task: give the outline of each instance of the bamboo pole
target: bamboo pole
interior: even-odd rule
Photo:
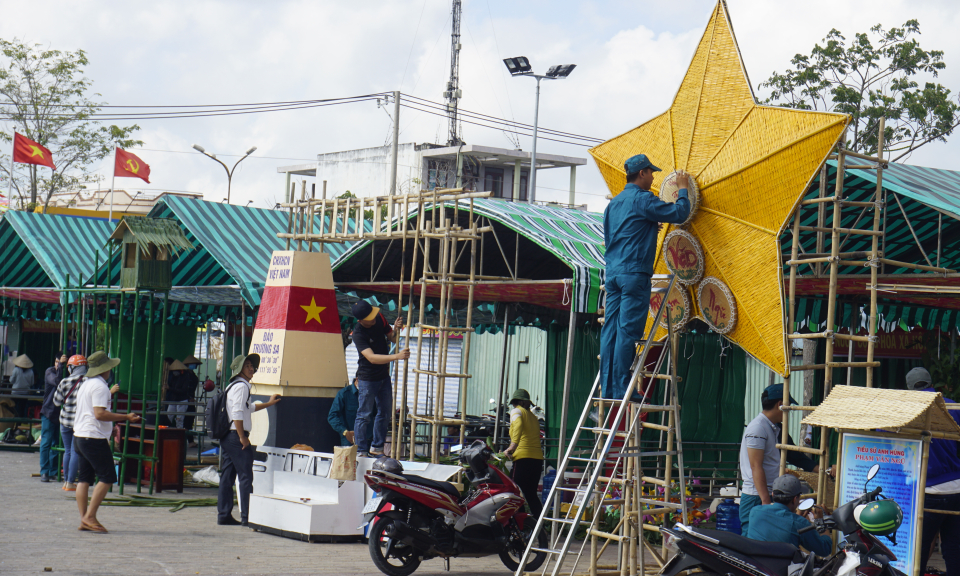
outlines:
[[[146,435],[147,387],[150,355],[148,354],[145,359],[144,375],[141,381],[141,418],[139,443],[136,484],[138,493],[142,492],[143,462]],[[149,299],[147,322],[146,343],[145,350],[151,350],[153,346],[152,336],[155,296],[154,292],[147,292]],[[161,407],[159,401],[156,410],[155,430],[160,427],[159,412]],[[158,397],[162,396],[163,382],[158,383],[160,390]],[[155,452],[158,446],[154,444]],[[149,490],[152,494],[152,485]],[[163,362],[161,357],[161,370]]]
[[[472,335],[472,316],[474,305],[475,288],[472,283],[468,288],[468,299],[466,321],[466,329],[463,341],[462,364],[469,369]],[[460,402],[460,418],[466,418],[466,406],[468,379],[461,377],[459,394]],[[477,242],[476,238],[470,241],[470,268],[471,282],[474,282],[476,270]],[[468,223],[475,236],[477,236],[477,226],[473,217],[474,203],[471,198],[470,203],[470,214]],[[460,425],[459,443],[462,447],[465,442],[465,425]]]
[[[922,536],[922,531],[924,520],[925,491],[927,479],[927,471],[929,459],[929,453],[931,441],[931,436],[924,434],[921,439],[923,444],[921,460],[916,524],[917,524],[916,536],[913,545],[913,564],[911,571],[911,576],[920,576],[921,570],[925,567],[920,566],[921,558]],[[930,413],[928,409],[927,418],[927,422],[925,428],[929,431],[930,425]]]
[[[417,341],[417,367],[422,366],[423,346],[423,329],[419,327],[425,323],[426,292],[425,275],[420,279],[421,285],[419,317]],[[410,456],[412,460],[416,455],[416,434],[419,398],[419,375],[414,381],[414,386],[413,405],[410,417],[411,421],[410,440]],[[423,251],[424,255],[424,270],[429,266],[430,250],[430,239],[425,238]],[[426,230],[430,230],[433,224],[432,220],[425,223]]]
[[[139,304],[139,290],[135,288],[133,296],[133,304],[132,327],[129,365],[128,369],[127,390],[127,400],[126,413],[132,412],[133,385],[134,353],[136,342],[136,332]],[[122,449],[121,472],[119,483],[119,494],[123,496],[125,474],[124,473],[127,461],[129,442],[130,424],[126,422],[124,426],[125,430],[124,439]],[[121,323],[122,321],[122,312],[121,314]]]
[[[150,470],[149,489],[149,494],[153,494],[154,481],[156,476],[156,469],[159,458],[160,445],[159,438],[160,427],[159,422],[159,418],[162,396],[162,382],[157,391],[157,409],[156,424],[154,428],[154,443],[153,456]],[[169,295],[169,291],[164,293],[164,303],[161,313],[162,326],[161,324],[160,347],[160,372],[161,376],[163,372],[163,365],[162,360],[165,356],[165,336],[167,321],[167,311]],[[192,407],[188,408],[192,411]]]
[[[408,304],[405,341],[408,349],[410,346],[410,334],[412,319],[414,298],[413,293],[414,276],[416,273],[418,256],[420,252],[419,233],[424,222],[422,217],[423,205],[422,201],[418,203],[417,224],[413,245],[413,259],[410,271],[410,279],[407,292],[408,296]],[[407,398],[408,392],[408,379],[409,359],[404,360],[403,387],[401,395],[401,413],[404,423],[408,418]],[[403,443],[400,439],[402,436],[402,425],[396,437],[399,451],[399,446]],[[406,227],[406,217],[402,226]],[[411,419],[411,428],[415,425]],[[415,413],[416,402],[413,407]],[[413,458],[412,451],[409,457]]]
[[[877,296],[878,267],[875,262],[870,265],[870,307],[868,323],[867,362],[872,362],[874,358],[877,320]],[[876,177],[877,181],[874,198],[874,202],[878,204],[881,202],[883,193],[883,169],[878,167]],[[882,160],[884,151],[885,119],[882,115],[879,121],[878,146],[878,155]],[[879,257],[879,236],[873,236],[871,240],[871,260],[876,261]],[[875,205],[874,211],[873,226],[873,231],[883,233],[880,229],[881,224],[880,211]],[[866,367],[866,387],[873,387],[874,370]],[[847,359],[853,361],[852,357]]]
[[[433,401],[434,407],[433,416],[442,419],[442,400],[446,369],[447,333],[441,330],[437,332],[435,337],[438,345],[436,385],[434,389],[434,397]],[[439,268],[442,274],[440,282],[445,282],[449,264],[451,248],[448,240],[440,239],[440,253]],[[448,328],[448,316],[447,309],[448,303],[446,286],[441,285],[438,325],[442,328]],[[430,455],[432,463],[437,463],[438,439],[438,431],[437,426],[433,424],[431,431],[431,448]],[[446,219],[446,228],[449,229],[449,219]]]
[[[792,368],[789,365],[789,354],[791,347],[791,334],[795,328],[796,285],[797,279],[797,264],[795,264],[799,251],[801,210],[798,206],[794,214],[791,250],[791,259],[790,266],[787,320],[786,333],[787,337],[784,344],[787,357],[786,374],[784,378],[782,406],[790,406],[789,395]],[[789,418],[789,412],[783,412],[783,418],[781,436],[781,444],[788,444]],[[784,474],[786,469],[786,459],[787,455],[785,451],[780,452],[780,475]],[[832,327],[827,326],[827,331],[832,333]],[[821,169],[821,175],[825,174],[825,170]],[[825,187],[821,180],[821,189]],[[822,240],[818,235],[818,242]],[[818,243],[818,250],[822,249]]]

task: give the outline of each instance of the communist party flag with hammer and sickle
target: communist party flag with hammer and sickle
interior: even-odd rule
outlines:
[[[140,178],[149,183],[150,167],[136,155],[125,151],[116,147],[115,154],[115,176],[120,177],[135,177]]]
[[[45,166],[55,170],[55,166],[53,160],[52,155],[48,149],[38,143],[23,136],[16,132],[14,137],[13,158],[13,162]]]

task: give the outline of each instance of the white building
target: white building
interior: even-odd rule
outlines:
[[[530,152],[469,144],[452,147],[424,144],[407,143],[398,145],[397,176],[397,189],[400,193],[422,189],[463,187],[468,190],[493,192],[493,197],[526,202],[530,167]],[[349,191],[359,197],[380,196],[390,192],[391,146],[319,154],[315,163],[278,167],[278,173],[286,174],[285,189],[289,195],[292,178],[297,175],[315,177],[317,181],[316,197],[321,197],[323,182],[326,182],[327,197],[331,198]],[[587,159],[548,154],[537,154],[537,171],[567,168],[570,176],[569,198],[572,205],[576,184],[576,168],[587,163]]]

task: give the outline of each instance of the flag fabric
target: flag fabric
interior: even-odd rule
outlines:
[[[260,330],[283,330],[305,332],[317,332],[339,334],[341,330],[335,290],[329,289],[294,286],[267,286],[262,297],[256,328]]]
[[[15,132],[14,140],[13,155],[13,162],[46,166],[54,170],[56,169],[49,149]]]
[[[120,177],[135,177],[140,178],[149,183],[150,167],[136,155],[125,151],[116,147],[115,162],[115,176]]]

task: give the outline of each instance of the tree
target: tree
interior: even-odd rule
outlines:
[[[11,145],[15,130],[51,150],[57,170],[50,176],[48,168],[23,164],[10,175],[9,155],[0,155],[0,171],[13,178],[13,183],[22,205],[27,205],[23,190],[29,190],[30,203],[36,205],[40,195],[45,210],[53,193],[82,186],[93,179],[89,169],[112,152],[115,145],[127,149],[143,143],[130,137],[140,126],[104,126],[94,118],[104,104],[90,99],[101,94],[88,94],[93,82],[83,76],[84,68],[89,62],[85,51],[65,52],[45,48],[38,44],[27,44],[16,39],[9,41],[0,39],[0,51],[7,62],[0,63],[0,116],[6,125],[0,131],[0,139]]]
[[[832,29],[823,40],[823,45],[816,44],[809,56],[797,53],[791,61],[792,68],[782,73],[775,73],[759,87],[772,89],[765,103],[801,109],[840,112],[852,116],[851,126],[847,134],[847,149],[867,154],[876,154],[879,118],[886,117],[885,149],[892,153],[890,159],[896,161],[906,157],[921,146],[934,141],[944,141],[960,123],[960,106],[951,96],[951,91],[937,83],[927,81],[920,85],[919,75],[937,76],[945,67],[942,51],[921,49],[917,38],[920,34],[918,20],[909,20],[902,27],[885,30],[878,24],[867,33],[857,33],[849,46],[840,31]]]

